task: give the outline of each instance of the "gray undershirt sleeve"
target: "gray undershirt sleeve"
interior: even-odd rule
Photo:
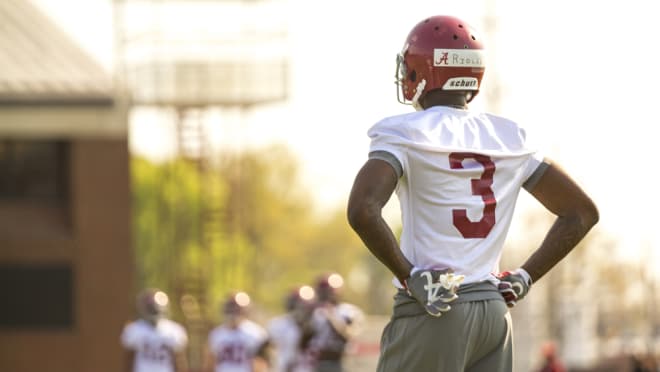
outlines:
[[[379,150],[375,151],[369,153],[369,159],[377,159],[382,160],[386,162],[391,165],[399,179],[403,174],[403,168],[401,164],[397,158],[391,153],[386,151]]]
[[[524,182],[523,187],[526,191],[531,192],[534,188],[549,166],[549,164],[545,160],[539,164],[539,165],[528,179]]]

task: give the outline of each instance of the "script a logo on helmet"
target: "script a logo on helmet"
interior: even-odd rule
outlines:
[[[435,64],[436,66],[443,65],[447,65],[449,64],[448,59],[449,52],[445,51],[442,51],[439,59],[436,56]]]

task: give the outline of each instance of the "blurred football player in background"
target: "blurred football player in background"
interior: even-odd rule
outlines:
[[[188,341],[187,332],[181,325],[167,318],[169,301],[168,297],[164,292],[157,289],[144,289],[136,298],[137,310],[140,318],[126,325],[121,335],[121,342],[128,353],[127,371],[136,372],[178,372],[187,371],[187,364],[184,352]]]
[[[394,275],[394,285],[399,289],[395,297],[392,319],[383,332],[378,372],[484,371],[493,372],[511,371],[513,355],[509,308],[524,298],[533,283],[540,279],[578,244],[599,218],[597,208],[587,195],[559,165],[545,158],[527,143],[525,131],[514,121],[490,114],[468,110],[468,103],[478,94],[485,69],[484,53],[481,36],[466,22],[451,16],[433,16],[419,22],[410,32],[397,59],[396,75],[400,102],[412,105],[417,111],[383,119],[368,130],[371,141],[368,159],[357,174],[349,199],[347,211],[350,224],[368,248]],[[499,262],[520,189],[525,189],[557,218],[540,245],[520,267],[500,273]],[[403,228],[399,242],[382,216],[382,209],[396,190],[400,204]]]
[[[311,321],[315,303],[315,292],[313,288],[305,285],[292,290],[285,297],[285,304],[286,313],[272,319],[268,325],[268,330],[275,357],[274,372],[314,372],[314,358],[309,352],[309,342],[313,334],[313,330]]]
[[[541,353],[543,358],[542,365],[538,371],[539,372],[567,372],[564,366],[561,362],[557,353],[556,343],[550,341],[546,341],[541,347]]]
[[[244,292],[237,292],[229,295],[221,307],[224,318],[223,323],[210,332],[208,338],[208,351],[206,359],[206,371],[212,372],[266,372],[269,367],[269,359],[268,355],[269,347],[268,335],[265,329],[260,325],[248,318],[250,299],[249,295]]]
[[[364,313],[356,305],[340,301],[340,291],[344,283],[342,276],[337,273],[321,275],[316,281],[315,290],[317,299],[312,320],[314,331],[309,347],[310,351],[316,358],[316,372],[338,372],[343,370],[343,359],[347,345],[360,331],[364,321]]]

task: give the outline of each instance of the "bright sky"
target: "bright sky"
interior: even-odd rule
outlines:
[[[610,1],[586,0],[581,1],[565,0],[543,1],[514,0],[505,2],[490,1],[497,21],[497,34],[487,35],[490,66],[486,70],[486,86],[496,79],[500,80],[502,93],[499,107],[488,107],[496,113],[511,117],[527,128],[530,138],[550,157],[560,162],[593,196],[601,211],[600,228],[621,242],[627,252],[637,252],[639,246],[649,246],[660,252],[660,240],[654,230],[660,205],[652,192],[660,183],[654,164],[657,125],[655,88],[660,84],[660,73],[655,66],[660,59],[660,48],[654,38],[660,31],[652,3],[645,0]],[[440,0],[368,1],[337,0],[331,1],[281,0],[283,14],[272,14],[288,24],[292,69],[291,97],[286,103],[269,106],[241,116],[234,112],[216,111],[222,118],[214,128],[218,139],[243,146],[260,145],[272,142],[285,142],[299,155],[306,182],[323,206],[344,205],[354,176],[365,159],[368,146],[367,129],[384,116],[406,112],[411,108],[397,104],[393,80],[396,55],[410,29],[425,16],[436,14],[453,14],[483,30],[483,9],[489,0],[447,1]],[[111,0],[33,0],[54,17],[106,66],[112,65]],[[145,113],[140,124],[131,127],[131,144],[134,151],[157,157],[167,153],[169,127]],[[486,108],[482,95],[472,103],[472,108]],[[650,258],[660,265],[660,253]],[[531,201],[523,198],[522,209]]]

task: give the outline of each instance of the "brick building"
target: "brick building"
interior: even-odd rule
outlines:
[[[0,370],[8,372],[58,371],[117,371],[122,369],[122,351],[119,344],[119,334],[123,325],[131,316],[134,289],[130,231],[129,151],[127,136],[127,106],[116,92],[111,76],[82,51],[72,40],[27,0],[2,0],[0,4],[0,168],[0,312]]]

